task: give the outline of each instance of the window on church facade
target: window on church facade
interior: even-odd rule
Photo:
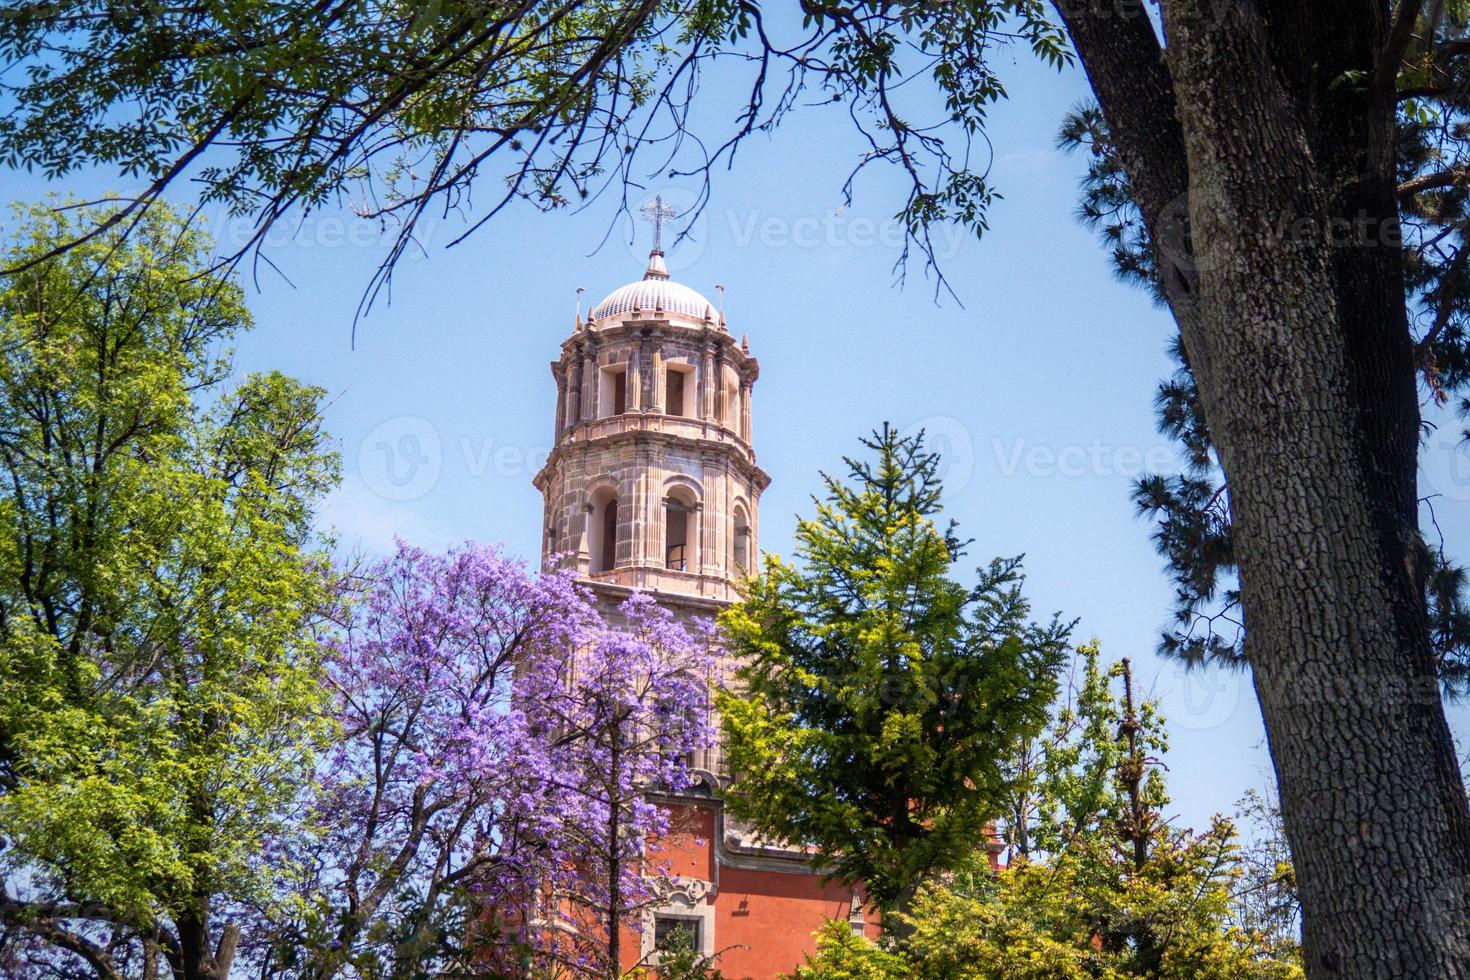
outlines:
[[[666,501],[665,510],[666,518],[665,522],[666,568],[677,571],[687,571],[689,563],[689,523],[690,511],[685,503],[672,496]]]
[[[750,531],[748,519],[743,508],[737,507],[735,511],[733,522],[732,557],[733,571],[739,574],[747,574],[749,569]]]
[[[604,490],[594,496],[588,519],[587,536],[587,549],[590,560],[590,572],[595,573],[610,571],[616,567],[616,556],[619,510],[618,500],[611,492]]]
[[[693,386],[689,382],[688,374],[692,373],[671,365],[666,372],[665,410],[667,414],[688,417],[694,415],[688,404],[688,396],[692,391]]]
[[[661,952],[673,952],[689,949],[699,951],[702,947],[701,928],[703,924],[701,919],[659,915],[655,917],[655,949]]]
[[[663,532],[664,566],[672,572],[694,572],[694,535],[698,525],[695,521],[695,497],[685,486],[676,486],[663,501]]]
[[[607,368],[602,371],[599,395],[599,417],[605,417],[624,414],[627,410],[627,384],[628,376],[625,364]]]
[[[603,532],[601,566],[601,570],[605,571],[613,568],[616,563],[616,546],[618,515],[618,502],[614,499],[605,504],[603,516]]]

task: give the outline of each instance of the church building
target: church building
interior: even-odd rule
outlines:
[[[696,290],[670,280],[659,241],[658,226],[671,214],[659,199],[648,209],[655,225],[655,242],[643,277],[613,291],[578,322],[551,366],[557,389],[554,447],[533,482],[544,498],[543,557],[570,560],[607,614],[635,590],[647,592],[678,616],[711,618],[737,597],[736,583],[758,559],[759,499],[771,478],[759,467],[753,447],[753,393],[760,369],[745,340],[736,340],[716,306]],[[876,938],[876,919],[849,887],[823,881],[800,850],[762,841],[726,815],[716,792],[727,776],[716,748],[695,758],[696,784],[689,792],[659,799],[673,811],[675,831],[658,856],[671,864],[670,877],[659,881],[659,903],[645,914],[642,931],[625,943],[625,968],[657,961],[656,943],[673,929],[685,929],[729,980],[766,980],[792,971],[815,945],[813,935],[829,918],[848,922],[854,930]]]

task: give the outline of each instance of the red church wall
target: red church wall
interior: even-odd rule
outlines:
[[[655,863],[672,875],[696,877],[713,882],[718,880],[715,858],[714,840],[716,819],[713,807],[671,806],[669,832],[657,845],[657,850],[651,857]]]
[[[817,875],[725,868],[721,872],[721,889],[715,901],[715,946],[725,950],[716,963],[729,980],[767,980],[792,971],[815,946],[814,934],[829,918],[846,922],[850,909],[851,889],[835,884],[824,884]],[[869,924],[868,929],[876,934],[876,927]]]
[[[798,857],[776,858],[733,853],[717,841],[722,821],[716,805],[671,805],[670,833],[661,840],[651,858],[670,877],[699,879],[713,886],[705,904],[713,909],[711,947],[718,955],[716,965],[728,980],[769,980],[792,972],[815,947],[815,933],[831,918],[848,924],[853,890],[845,885],[824,883],[821,876],[809,871]],[[625,969],[637,964],[643,940],[633,936],[626,945]],[[878,936],[875,914],[867,913],[865,931],[872,939]]]

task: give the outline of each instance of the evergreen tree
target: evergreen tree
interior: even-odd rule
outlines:
[[[924,449],[922,434],[905,438],[886,425],[862,444],[876,456],[873,462],[847,459],[849,482],[823,475],[827,493],[814,519],[800,521],[796,531],[798,566],[770,556],[740,602],[722,617],[735,656],[743,662],[735,686],[721,697],[729,762],[736,777],[727,797],[732,811],[770,837],[817,848],[817,863],[845,881],[862,882],[881,909],[902,906],[924,880],[988,838],[1009,781],[1002,764],[1019,740],[1034,736],[1045,724],[1069,627],[1055,619],[1045,627],[1031,623],[1018,558],[995,560],[969,589],[950,576],[964,549],[952,522],[942,530],[933,520],[940,510],[939,456]]]
[[[868,942],[835,922],[820,936],[817,953],[796,973],[799,980],[959,980],[1127,978],[1166,980],[1288,980],[1302,976],[1297,947],[1281,935],[1243,927],[1239,915],[1243,889],[1255,886],[1250,859],[1243,853],[1230,820],[1217,816],[1203,834],[1172,826],[1161,816],[1168,799],[1159,757],[1167,747],[1162,718],[1147,704],[1135,704],[1127,660],[1106,671],[1100,670],[1095,646],[1083,650],[1084,681],[1075,706],[1058,712],[1058,729],[1067,733],[1056,741],[1038,794],[1043,800],[1036,839],[1047,841],[1048,852],[1019,857],[998,873],[973,860],[971,870],[925,886],[915,900],[902,941]],[[1111,688],[1121,681],[1121,697]]]

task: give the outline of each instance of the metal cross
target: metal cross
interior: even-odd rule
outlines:
[[[645,219],[653,224],[654,230],[653,249],[662,253],[661,242],[661,229],[664,222],[677,216],[677,212],[671,207],[665,203],[660,193],[651,201],[644,204],[640,209]]]

